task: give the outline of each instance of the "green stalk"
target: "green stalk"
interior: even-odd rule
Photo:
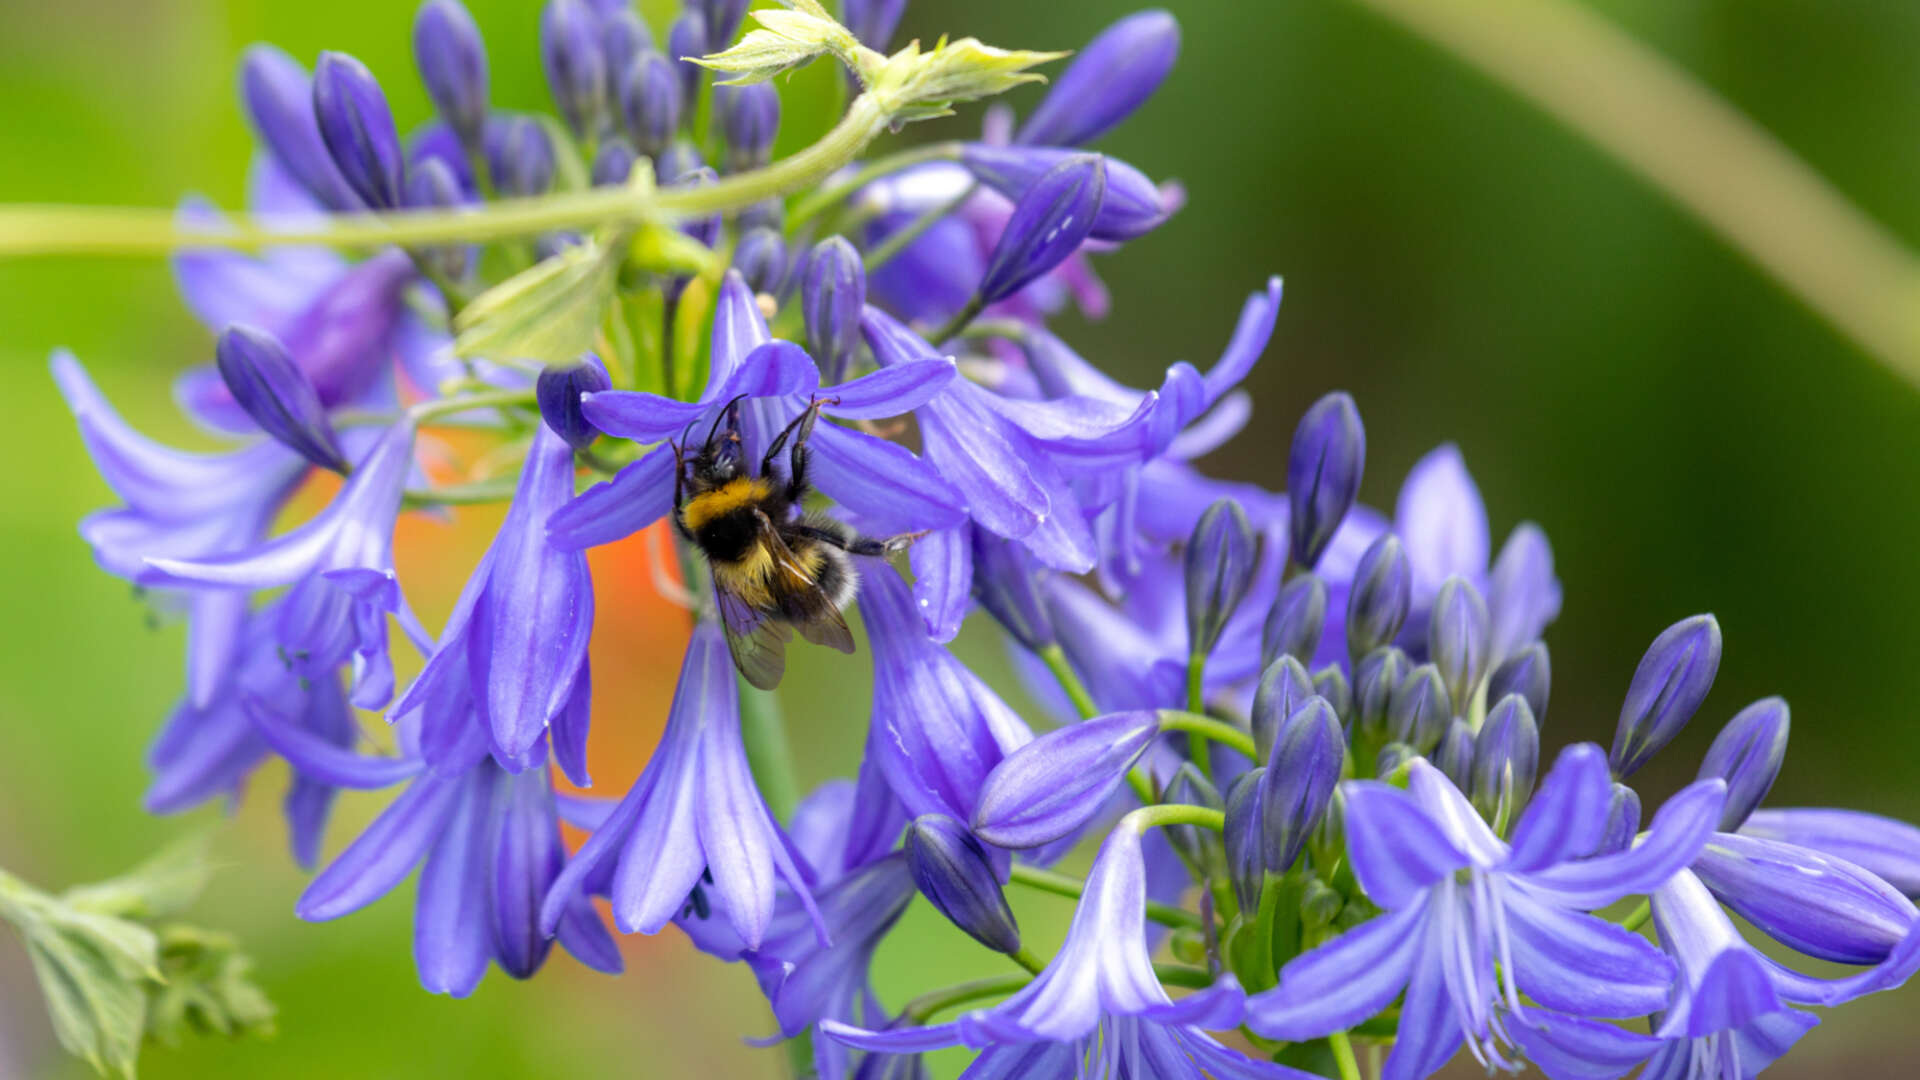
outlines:
[[[1042,648],[1037,654],[1056,680],[1073,705],[1082,720],[1091,719],[1099,714],[1098,707],[1066,657],[1060,645],[1055,643]],[[1129,785],[1144,805],[1158,802],[1151,780],[1142,768],[1137,767],[1129,771],[1127,778]]]
[[[976,191],[977,185],[970,185],[956,197],[944,204],[930,209],[866,253],[862,258],[870,275],[876,271],[935,224],[959,208]]]
[[[1032,977],[1027,974],[994,976],[957,984],[921,995],[908,1002],[902,1014],[913,1023],[920,1024],[942,1011],[979,1000],[1013,993],[1027,985]]]
[[[1257,747],[1251,734],[1223,721],[1199,713],[1176,710],[1160,710],[1158,714],[1163,730],[1177,730],[1223,743],[1250,759],[1257,760]]]
[[[1350,1037],[1346,1031],[1338,1031],[1329,1035],[1328,1040],[1333,1052],[1341,1080],[1362,1080],[1358,1063]]]
[[[802,226],[827,209],[843,201],[873,181],[918,165],[934,161],[957,159],[961,146],[960,142],[939,142],[907,149],[870,162],[845,180],[819,190],[803,198],[789,215],[785,231],[790,236],[797,234]]]
[[[764,801],[776,819],[783,822],[789,819],[799,800],[799,786],[793,767],[791,749],[778,700],[772,693],[755,688],[740,680],[741,731],[750,767]]]
[[[1196,652],[1190,655],[1187,666],[1187,709],[1189,713],[1198,716],[1204,716],[1204,674],[1206,659],[1205,653]],[[1208,731],[1187,729],[1189,734],[1189,757],[1204,778],[1212,783],[1212,775]]]
[[[1644,900],[1620,921],[1619,925],[1629,932],[1638,932],[1649,920],[1651,916],[1650,900]]]
[[[495,407],[538,407],[535,392],[531,390],[503,390],[441,399],[421,403],[410,408],[408,414],[414,422],[419,423],[435,417],[476,409]]]
[[[1121,824],[1143,832],[1146,828],[1191,825],[1209,829],[1216,832],[1224,832],[1224,812],[1206,807],[1183,804],[1160,804],[1140,808],[1130,812],[1122,818]]]
[[[1084,891],[1084,882],[1071,876],[1017,862],[1012,865],[1010,881],[1036,890],[1072,899],[1078,899]],[[1146,917],[1153,921],[1174,928],[1201,929],[1202,923],[1198,916],[1182,909],[1149,900],[1146,905]]]

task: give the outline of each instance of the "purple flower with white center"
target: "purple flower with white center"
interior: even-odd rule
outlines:
[[[575,783],[588,783],[584,758],[590,687],[587,650],[593,622],[593,589],[585,554],[553,547],[547,539],[547,518],[571,498],[573,489],[573,448],[544,423],[536,430],[511,507],[495,539],[463,591],[424,670],[395,707],[396,715],[410,710],[448,682],[464,682],[501,766],[516,773],[545,756],[538,751],[542,734],[553,725],[555,758]]]
[[[414,429],[411,420],[404,419],[387,430],[360,461],[334,501],[315,518],[291,532],[265,542],[225,552],[175,557],[148,556],[145,562],[172,582],[236,589],[292,588],[279,602],[277,639],[294,670],[306,678],[324,677],[349,658],[353,663],[353,703],[362,708],[379,708],[391,698],[395,679],[387,647],[386,616],[403,612],[403,601],[393,569],[392,533],[412,459]]]
[[[682,402],[644,392],[616,391],[586,395],[582,406],[585,417],[601,431],[645,443],[659,443],[691,429],[703,432],[734,399],[744,397],[748,407],[770,398],[781,408],[797,411],[818,388],[819,370],[798,346],[773,340],[746,283],[736,270],[727,272],[714,319],[709,381],[697,401]],[[955,523],[957,498],[930,468],[903,447],[839,425],[819,424],[809,441],[812,485],[882,530],[903,532]],[[595,485],[552,516],[548,529],[554,545],[574,550],[614,542],[655,522],[672,510],[674,455],[658,447],[608,481]],[[896,372],[881,371],[829,388],[821,410],[826,415],[865,420],[895,415],[921,403],[955,377],[952,362],[935,357]],[[753,460],[785,418],[743,409],[747,459]]]
[[[1212,1040],[1202,1029],[1230,1028],[1239,1022],[1244,1004],[1240,988],[1229,974],[1210,988],[1174,1002],[1153,972],[1145,937],[1146,872],[1139,827],[1125,819],[1108,835],[1090,873],[1063,947],[1034,981],[1004,1002],[940,1025],[873,1031],[833,1022],[822,1023],[821,1032],[850,1045],[877,1052],[910,1053],[957,1045],[985,1048],[1034,1043],[1070,1044],[1073,1052],[1061,1061],[1080,1061],[1084,1076],[1157,1077],[1166,1080],[1256,1077],[1294,1078],[1308,1075],[1280,1065],[1250,1060]],[[1002,1075],[982,1068],[986,1055],[970,1075]],[[1053,1075],[1013,1072],[1004,1075]]]
[[[158,585],[168,579],[145,562],[151,556],[196,558],[248,547],[263,539],[273,519],[309,468],[301,456],[268,439],[227,454],[197,454],[167,448],[134,431],[114,410],[71,353],[57,349],[51,359],[52,376],[73,413],[82,439],[106,483],[125,505],[88,515],[79,528],[102,568],[139,585]],[[189,588],[181,592],[189,612],[187,675],[189,705],[199,710],[211,707],[239,655],[249,606],[247,593],[238,590]]]
[[[1156,91],[1177,58],[1180,41],[1179,24],[1169,12],[1151,9],[1121,18],[1094,38],[1054,82],[1047,96],[1022,125],[1014,141],[1027,145],[1076,146],[1094,140],[1124,120]]]
[[[420,865],[415,920],[414,955],[423,987],[462,998],[471,993],[492,961],[514,978],[527,979],[543,964],[555,935],[582,964],[614,974],[624,966],[612,938],[587,898],[576,895],[550,926],[540,923],[541,901],[567,861],[559,830],[560,807],[543,766],[510,775],[487,754],[487,738],[463,685],[453,683],[400,721],[403,757],[363,756],[293,727],[258,705],[249,709],[257,729],[299,775],[339,787],[373,790],[405,781],[408,787],[307,886],[295,909],[307,921],[324,921],[347,915],[382,897]]]
[[[761,947],[775,913],[777,885],[782,881],[797,894],[823,941],[828,930],[809,892],[811,885],[755,786],[741,739],[738,683],[719,627],[704,621],[693,632],[663,737],[641,776],[554,882],[541,908],[541,927],[551,933],[589,888],[611,897],[616,926],[623,932],[657,933],[677,915],[706,875],[733,928],[748,948]]]
[[[1343,1030],[1381,1011],[1405,990],[1397,1040],[1384,1069],[1387,1080],[1424,1077],[1443,1065],[1466,1040],[1477,1058],[1490,1066],[1512,1066],[1502,1047],[1513,1044],[1512,1025],[1532,1022],[1519,997],[1523,993],[1541,1007],[1589,1017],[1636,1017],[1666,1006],[1673,964],[1640,938],[1586,912],[1663,884],[1695,857],[1719,818],[1725,787],[1718,779],[1696,783],[1671,799],[1636,846],[1616,854],[1593,857],[1605,825],[1608,782],[1604,757],[1595,746],[1582,744],[1567,748],[1514,828],[1510,845],[1495,835],[1450,781],[1421,758],[1410,761],[1407,792],[1376,781],[1350,781],[1342,786],[1347,847],[1359,885],[1386,913],[1287,963],[1277,988],[1248,1001],[1248,1023],[1269,1038],[1302,1039]]]

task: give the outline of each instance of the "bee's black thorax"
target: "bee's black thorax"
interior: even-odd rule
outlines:
[[[738,562],[744,560],[759,541],[759,524],[752,508],[744,507],[728,511],[705,521],[694,533],[696,543],[709,559],[726,562]]]

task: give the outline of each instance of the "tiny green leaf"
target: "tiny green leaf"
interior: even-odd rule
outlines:
[[[60,900],[71,908],[126,918],[151,919],[177,914],[191,904],[206,885],[212,874],[210,833],[199,831],[180,839],[125,874],[103,882],[71,888],[61,894]]]
[[[593,346],[603,317],[614,296],[624,243],[604,245],[592,240],[565,249],[487,291],[462,310],[455,320],[455,353],[468,357],[484,357],[500,362],[523,361],[535,366],[572,362]]]
[[[691,59],[697,64],[734,76],[720,85],[736,85],[761,82],[831,52],[864,78],[879,61],[879,55],[861,45],[857,38],[813,0],[792,0],[788,8],[755,10],[752,15],[761,26],[742,37],[733,47],[716,54]]]
[[[185,1033],[216,1034],[232,1037],[273,1035],[276,1009],[251,978],[251,963],[231,936],[190,926],[172,925],[160,930],[160,962],[166,981],[151,985],[146,1027],[146,1036],[170,1047],[178,1044]]]

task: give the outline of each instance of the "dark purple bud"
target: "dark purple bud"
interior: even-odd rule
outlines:
[[[627,183],[638,158],[632,146],[623,138],[617,136],[606,139],[598,148],[591,170],[591,183],[597,187],[618,187]]]
[[[1020,849],[1046,844],[1076,831],[1097,815],[1138,758],[1160,732],[1159,717],[1153,710],[1112,714],[1058,729],[1029,742],[1001,761],[984,781],[971,824],[979,838],[1001,847]]]
[[[1010,955],[1020,951],[1019,928],[984,847],[963,824],[943,815],[931,814],[914,819],[908,826],[905,842],[911,874],[920,891],[951,922],[985,946]]]
[[[720,51],[732,44],[749,6],[750,0],[699,0],[698,6],[708,30],[707,39],[711,51]]]
[[[1436,767],[1458,788],[1465,790],[1470,784],[1476,733],[1463,720],[1455,719],[1449,725],[1447,732],[1431,759]]]
[[[883,53],[888,52],[887,47],[905,10],[907,0],[843,0],[841,8],[843,25],[862,43]]]
[[[542,124],[530,117],[520,117],[509,121],[498,162],[499,170],[494,177],[495,185],[503,195],[527,197],[543,194],[552,187],[556,170],[555,154],[550,137]]]
[[[1262,644],[1262,669],[1281,656],[1289,655],[1309,663],[1317,652],[1324,629],[1328,599],[1326,583],[1316,575],[1308,573],[1297,576],[1282,587],[1263,627]]]
[[[536,395],[541,415],[547,427],[577,450],[586,450],[601,434],[583,414],[581,396],[587,393],[598,393],[611,389],[611,381],[598,360],[590,356],[578,364],[545,367],[537,378]]]
[[[429,156],[416,162],[408,172],[405,205],[415,209],[448,209],[464,205],[470,201],[453,169],[441,157]],[[425,249],[419,255],[428,261],[436,272],[451,280],[466,276],[469,263],[469,251],[465,246],[452,245]]]
[[[1354,502],[1362,480],[1365,455],[1365,432],[1353,399],[1343,391],[1325,395],[1306,411],[1296,429],[1291,445],[1287,474],[1292,562],[1303,568],[1312,570]]]
[[[414,56],[424,85],[439,115],[467,147],[479,147],[489,108],[489,77],[487,56],[480,30],[460,0],[426,0],[418,10],[413,29]]]
[[[1026,650],[1036,653],[1057,643],[1055,631],[1040,592],[1042,568],[1024,545],[1010,543],[981,529],[973,529],[972,534],[975,597],[986,611]]]
[[[1427,754],[1437,747],[1453,717],[1451,700],[1436,665],[1429,663],[1414,668],[1393,691],[1389,700],[1387,726],[1389,738],[1412,747],[1416,754]]]
[[[1517,695],[1509,695],[1495,704],[1486,717],[1475,740],[1467,793],[1475,806],[1489,822],[1510,822],[1517,819],[1530,798],[1537,778],[1540,746],[1538,728],[1524,699]]]
[[[781,231],[784,223],[784,203],[778,198],[770,198],[753,204],[740,211],[736,219],[738,228],[743,232],[758,228],[767,228],[777,232]]]
[[[864,265],[858,252],[844,237],[835,235],[817,244],[807,256],[801,289],[802,305],[808,346],[823,375],[823,385],[833,385],[843,381],[860,346],[860,319],[866,300],[866,279]]]
[[[727,163],[730,171],[740,171],[766,164],[770,157],[780,118],[780,101],[778,93],[771,83],[714,87],[713,107],[727,146]]]
[[[1486,670],[1490,647],[1490,617],[1484,601],[1475,587],[1463,578],[1453,576],[1444,581],[1434,600],[1428,627],[1428,652],[1445,683],[1451,702],[1469,703]]]
[[[364,203],[340,174],[320,133],[314,111],[312,82],[303,66],[275,46],[257,44],[249,47],[243,55],[240,80],[243,105],[256,135],[288,173],[329,210],[344,211],[363,209]]]
[[[1722,778],[1729,789],[1719,827],[1722,832],[1736,832],[1768,794],[1784,761],[1790,728],[1788,704],[1780,697],[1769,697],[1749,705],[1728,722],[1713,742],[1702,762],[1697,779]]]
[[[348,466],[314,385],[272,334],[249,326],[229,325],[219,336],[216,351],[217,368],[235,401],[266,433],[320,467],[346,473]]]
[[[1168,784],[1160,801],[1165,804],[1197,806],[1224,811],[1224,802],[1219,792],[1209,780],[1202,776],[1194,762],[1184,762]],[[1205,856],[1200,828],[1190,825],[1177,825],[1166,828],[1167,839],[1189,863],[1199,865]]]
[[[1310,699],[1318,695],[1313,680],[1299,661],[1291,655],[1280,657],[1264,670],[1257,686],[1250,713],[1250,726],[1256,745],[1256,761],[1269,761],[1282,725]]]
[[[1200,516],[1183,555],[1189,656],[1203,657],[1211,653],[1226,625],[1250,588],[1259,558],[1259,545],[1250,521],[1238,502],[1224,498],[1213,503]]]
[[[1261,800],[1266,766],[1251,768],[1233,781],[1226,798],[1224,815],[1225,823],[1223,840],[1229,878],[1243,912],[1257,909],[1264,882],[1266,869]]]
[[[1609,758],[1614,777],[1624,779],[1636,771],[1677,735],[1700,706],[1712,686],[1721,657],[1722,639],[1720,627],[1712,615],[1697,615],[1676,623],[1661,633],[1650,646],[1637,667],[1622,708]]]
[[[688,58],[702,57],[716,50],[709,47],[708,29],[704,18],[699,10],[685,9],[669,30],[666,56],[673,63],[682,102],[691,103],[697,100],[699,84],[706,70]]]
[[[1384,778],[1389,776],[1402,765],[1420,756],[1414,748],[1402,742],[1391,742],[1382,747],[1375,760],[1375,776]]]
[[[1622,783],[1614,782],[1611,787],[1607,822],[1601,844],[1594,854],[1602,855],[1625,851],[1631,847],[1639,831],[1641,816],[1641,802],[1636,792]]]
[[[1497,701],[1509,694],[1518,694],[1526,700],[1538,724],[1544,724],[1551,685],[1551,669],[1548,649],[1544,642],[1535,642],[1504,660],[1489,677],[1487,699]]]
[[[1111,157],[1104,157],[1106,189],[1089,235],[1095,240],[1124,241],[1139,237],[1159,226],[1168,217],[1157,185],[1134,167]],[[1014,202],[1019,202],[1041,177],[1063,162],[1079,155],[1077,151],[1045,147],[997,146],[984,143],[968,143],[962,149],[961,162],[983,184]]]
[[[1268,872],[1283,873],[1291,867],[1325,812],[1333,790],[1341,776],[1345,753],[1345,740],[1338,716],[1324,698],[1310,698],[1283,724],[1262,782],[1261,807],[1264,847],[1263,856]]]
[[[749,288],[756,294],[780,295],[787,269],[787,251],[781,232],[763,227],[750,230],[743,233],[733,252],[732,266],[739,270]]]
[[[643,51],[622,70],[618,86],[618,99],[622,121],[636,148],[643,154],[657,157],[671,145],[680,120],[683,103],[681,86],[673,62],[651,49]]]
[[[1099,155],[1074,155],[1042,176],[1016,205],[988,261],[988,266],[976,293],[986,304],[1003,300],[1054,268],[1078,250],[1088,235],[1103,199],[1105,188],[1105,165]]]
[[[1152,95],[1170,70],[1179,51],[1180,36],[1177,21],[1166,11],[1149,10],[1120,19],[1087,44],[1020,129],[1016,141],[1023,144],[1076,146],[1093,140],[1123,120]]]
[[[719,213],[703,218],[695,218],[684,221],[680,226],[682,232],[710,248],[717,246],[723,227],[723,222]],[[699,187],[718,183],[718,175],[712,168],[702,165],[680,175],[671,186],[680,187]]]
[[[1313,675],[1314,692],[1327,700],[1344,721],[1351,719],[1354,707],[1354,694],[1349,680],[1344,670],[1337,664],[1329,664]]]
[[[404,158],[392,116],[382,90],[370,71],[359,61],[343,53],[323,52],[317,62],[313,84],[313,110],[323,142],[340,175],[365,204],[380,210],[399,206],[403,180]]]
[[[541,17],[540,46],[543,67],[556,107],[577,139],[596,133],[609,98],[609,79],[598,14],[583,0],[550,0]]]
[[[1363,739],[1377,744],[1386,741],[1388,718],[1392,694],[1406,678],[1413,666],[1405,653],[1396,647],[1383,645],[1364,656],[1356,667],[1353,690],[1356,730]]]
[[[651,32],[643,20],[631,8],[623,8],[613,13],[602,15],[602,43],[605,60],[605,69],[610,80],[622,74],[640,53],[655,48]]]
[[[662,185],[681,184],[705,169],[710,173],[700,152],[689,142],[682,140],[674,143],[655,157],[657,181]]]
[[[1356,567],[1350,588],[1346,618],[1346,633],[1349,655],[1359,657],[1393,641],[1407,618],[1411,603],[1411,569],[1403,546],[1397,536],[1385,532],[1367,548]]]

